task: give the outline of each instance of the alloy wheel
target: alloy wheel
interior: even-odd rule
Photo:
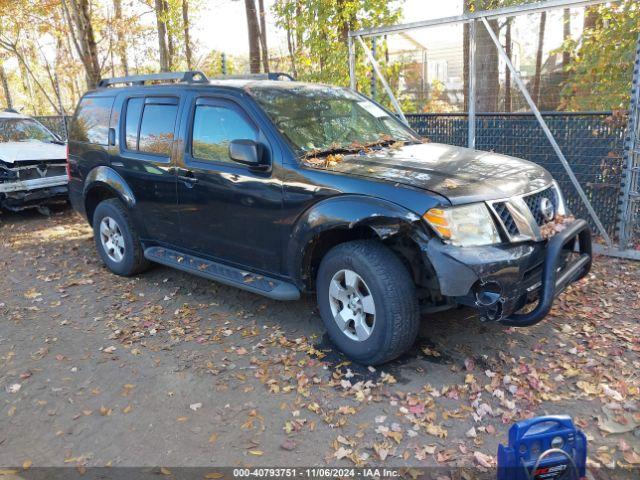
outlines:
[[[371,335],[375,326],[376,313],[374,300],[371,291],[361,276],[349,269],[343,269],[336,272],[329,283],[329,300],[332,314],[340,330],[350,339],[361,342],[367,340]]]

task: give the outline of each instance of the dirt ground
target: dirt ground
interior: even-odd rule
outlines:
[[[516,329],[480,322],[466,309],[424,318],[420,338],[410,355],[377,369],[351,364],[330,348],[312,297],[293,303],[280,303],[159,266],[135,278],[120,278],[108,272],[97,257],[89,227],[73,211],[63,208],[48,218],[33,212],[0,215],[0,465],[8,467],[66,466],[289,466],[293,465],[468,466],[487,468],[494,464],[498,443],[507,441],[507,430],[514,421],[541,414],[570,414],[589,437],[589,461],[607,479],[613,470],[640,464],[640,263],[598,257],[591,274],[560,297],[550,317],[534,328]]]

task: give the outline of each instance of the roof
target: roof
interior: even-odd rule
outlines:
[[[22,115],[24,114],[10,112],[4,111],[0,111],[0,119],[21,118],[32,118],[27,115]]]
[[[294,81],[265,80],[245,79],[214,79],[204,82],[194,82],[160,83],[145,85],[130,85],[114,87],[105,87],[86,92],[90,95],[95,95],[99,96],[108,95],[114,95],[121,91],[134,90],[157,89],[173,89],[177,88],[196,89],[205,89],[210,87],[232,89],[232,90],[245,91],[253,89],[274,89],[291,90],[303,88],[341,88],[341,87],[318,83],[314,83]]]

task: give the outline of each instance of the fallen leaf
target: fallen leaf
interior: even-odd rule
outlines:
[[[630,464],[635,465],[640,464],[640,455],[631,449],[630,451],[627,451],[623,452],[623,456],[626,462]]]
[[[493,457],[490,456],[483,453],[479,451],[475,451],[474,453],[474,457],[478,463],[480,465],[486,468],[491,468],[492,466],[493,461]]]

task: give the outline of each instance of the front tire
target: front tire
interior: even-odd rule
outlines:
[[[354,361],[362,364],[375,365],[387,362],[403,354],[413,345],[418,333],[420,318],[414,283],[408,271],[399,258],[388,248],[381,243],[373,240],[346,242],[333,248],[324,257],[319,268],[316,282],[318,303],[321,316],[331,338],[338,348]]]
[[[141,243],[136,230],[123,204],[117,199],[109,199],[102,202],[97,206],[93,216],[93,228],[96,247],[101,258],[109,270],[118,275],[129,276],[140,273],[149,267],[149,263],[144,257]]]

